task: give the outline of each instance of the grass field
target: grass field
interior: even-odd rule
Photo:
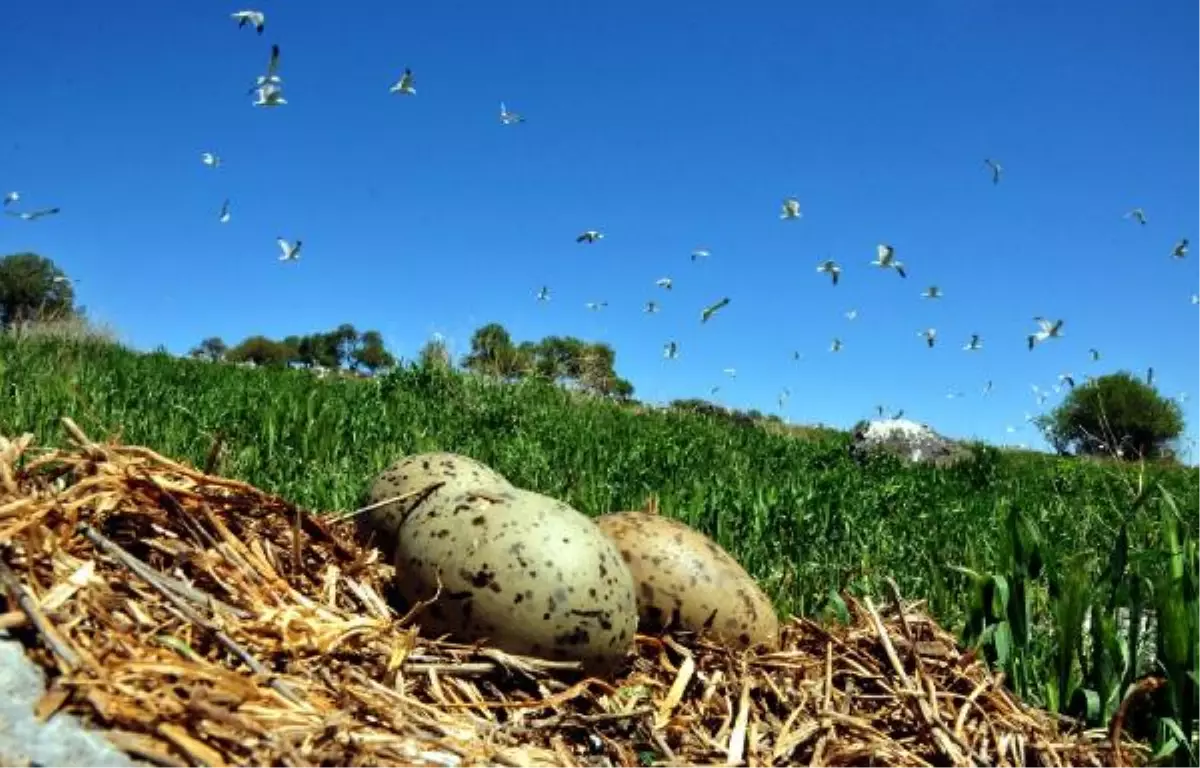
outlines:
[[[219,470],[317,511],[348,510],[361,505],[371,477],[406,453],[443,449],[466,454],[493,466],[517,485],[560,498],[589,514],[641,507],[650,494],[658,494],[661,509],[711,535],[744,564],[785,612],[812,613],[824,604],[831,589],[876,590],[884,576],[893,577],[906,597],[927,599],[934,614],[953,628],[971,620],[977,637],[982,631],[980,599],[996,600],[988,574],[1003,575],[1005,599],[1019,585],[1032,630],[1014,641],[1037,676],[1027,679],[1025,694],[1039,700],[1053,699],[1058,599],[1044,585],[1056,577],[1083,576],[1082,589],[1099,589],[1120,534],[1126,538],[1130,578],[1157,584],[1179,546],[1162,521],[1176,519],[1184,540],[1195,542],[1200,491],[1200,474],[1195,468],[1126,466],[975,447],[973,459],[950,469],[910,468],[884,457],[860,467],[849,456],[850,435],[822,432],[804,440],[754,427],[735,427],[701,415],[654,411],[639,414],[610,402],[583,399],[551,386],[536,383],[504,384],[435,370],[403,369],[374,380],[317,379],[308,372],[257,370],[131,352],[110,344],[0,337],[0,434],[34,432],[42,444],[61,444],[60,416],[69,415],[93,438],[116,436],[200,466],[218,433],[228,446]],[[1012,529],[1014,510],[1039,542],[1040,575],[1026,569]],[[997,649],[997,661],[1008,664],[1013,652]],[[979,573],[974,580],[955,566]]]

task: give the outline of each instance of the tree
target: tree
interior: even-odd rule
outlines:
[[[1114,455],[1132,460],[1170,455],[1172,442],[1182,434],[1185,427],[1181,408],[1175,401],[1164,397],[1143,380],[1125,371],[1096,378],[1073,389],[1058,408],[1035,420],[1050,444],[1061,453],[1073,452],[1078,455]]]
[[[200,342],[196,347],[189,351],[189,355],[194,358],[207,360],[213,362],[223,360],[228,350],[226,343],[219,337],[209,337]]]
[[[381,332],[374,330],[369,330],[362,333],[357,340],[357,345],[350,351],[350,359],[355,367],[361,367],[373,374],[379,369],[389,367],[395,364],[395,357],[386,350]]]
[[[476,330],[471,339],[471,352],[466,355],[462,365],[469,370],[479,373],[488,374],[506,379],[518,378],[526,373],[529,367],[524,359],[524,355],[514,346],[509,332],[499,323],[490,323]]]
[[[248,338],[226,352],[225,359],[231,362],[252,362],[259,366],[283,367],[288,363],[288,350],[282,343],[261,335],[256,335]]]
[[[51,259],[32,253],[24,252],[6,256],[0,259],[0,327],[23,321],[78,314],[74,304],[74,290],[71,281]]]
[[[435,336],[426,343],[420,350],[418,359],[421,367],[446,369],[450,368],[452,362],[450,353],[444,340],[439,336]]]

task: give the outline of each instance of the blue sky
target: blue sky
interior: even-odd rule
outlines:
[[[326,329],[344,321],[381,330],[397,353],[409,357],[436,331],[465,351],[472,329],[500,321],[520,340],[561,333],[610,342],[641,399],[705,396],[716,383],[725,405],[774,411],[781,388],[792,391],[785,415],[793,422],[848,426],[884,403],[951,435],[1040,446],[1022,414],[1039,412],[1030,385],[1051,388],[1058,374],[1154,369],[1164,394],[1186,393],[1190,435],[1198,425],[1197,213],[1197,9],[1195,3],[1163,3],[1142,14],[1129,3],[959,1],[736,4],[374,2],[340,13],[310,0],[65,2],[46,0],[9,7],[0,34],[11,69],[0,104],[0,191],[20,190],[22,207],[62,206],[61,215],[33,222],[0,220],[0,254],[30,249],[52,258],[78,281],[79,300],[138,347],[184,352],[204,336],[284,335]],[[287,106],[255,109],[245,90],[266,67],[271,43],[279,43]],[[1023,343],[1036,315],[1065,319],[1065,336],[1028,352]],[[891,243],[910,272],[907,280],[869,266],[877,243]],[[266,33],[237,28],[230,14],[245,7],[266,11]],[[304,240],[300,263],[279,264],[275,236]],[[406,66],[416,74],[416,97],[387,92]],[[733,302],[708,324],[699,324],[700,308],[726,294]],[[814,267],[828,257],[845,269],[836,289]],[[790,195],[801,200],[803,219],[780,221],[780,203]],[[505,127],[497,118],[501,99],[528,121]],[[575,235],[593,227],[607,235],[598,245],[575,244]],[[1182,236],[1197,244],[1184,261],[1169,256]],[[1003,163],[1004,180],[993,186],[983,158]],[[929,351],[917,332],[936,326],[940,343]],[[983,335],[983,352],[961,351],[971,332]],[[1122,216],[1137,205],[1148,213],[1144,228]],[[936,303],[918,296],[932,282],[946,294]],[[680,359],[664,361],[661,346],[674,338]],[[233,220],[218,224],[217,211],[229,196]],[[215,171],[200,163],[203,150],[223,158]],[[713,251],[704,264],[688,259],[699,246]],[[533,299],[543,283],[554,293],[547,305]],[[657,316],[641,313],[648,298],[664,307]],[[663,275],[676,280],[669,294],[653,284]],[[583,308],[590,299],[610,302],[599,314]]]

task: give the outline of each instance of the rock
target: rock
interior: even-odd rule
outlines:
[[[861,424],[856,428],[850,452],[855,459],[862,462],[872,453],[883,452],[912,463],[931,463],[940,467],[951,465],[971,455],[967,449],[953,441],[939,435],[926,425],[903,419],[887,419],[871,421]]]

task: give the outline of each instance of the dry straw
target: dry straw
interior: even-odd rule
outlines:
[[[1107,765],[1145,755],[1132,744],[1115,755],[1105,733],[1072,731],[1068,722],[1016,702],[979,660],[960,652],[951,636],[894,593],[882,612],[870,600],[850,601],[851,625],[826,627],[799,618],[787,623],[778,653],[737,653],[685,634],[640,637],[618,679],[585,678],[571,663],[546,661],[418,636],[419,615],[398,617],[385,601],[392,569],[354,539],[352,522],[328,522],[241,482],[207,475],[140,447],[94,443],[66,418],[70,450],[34,450],[31,435],[0,440],[0,577],[9,606],[0,626],[15,632],[52,680],[38,712],[70,710],[132,756],[161,765],[783,765]]]

